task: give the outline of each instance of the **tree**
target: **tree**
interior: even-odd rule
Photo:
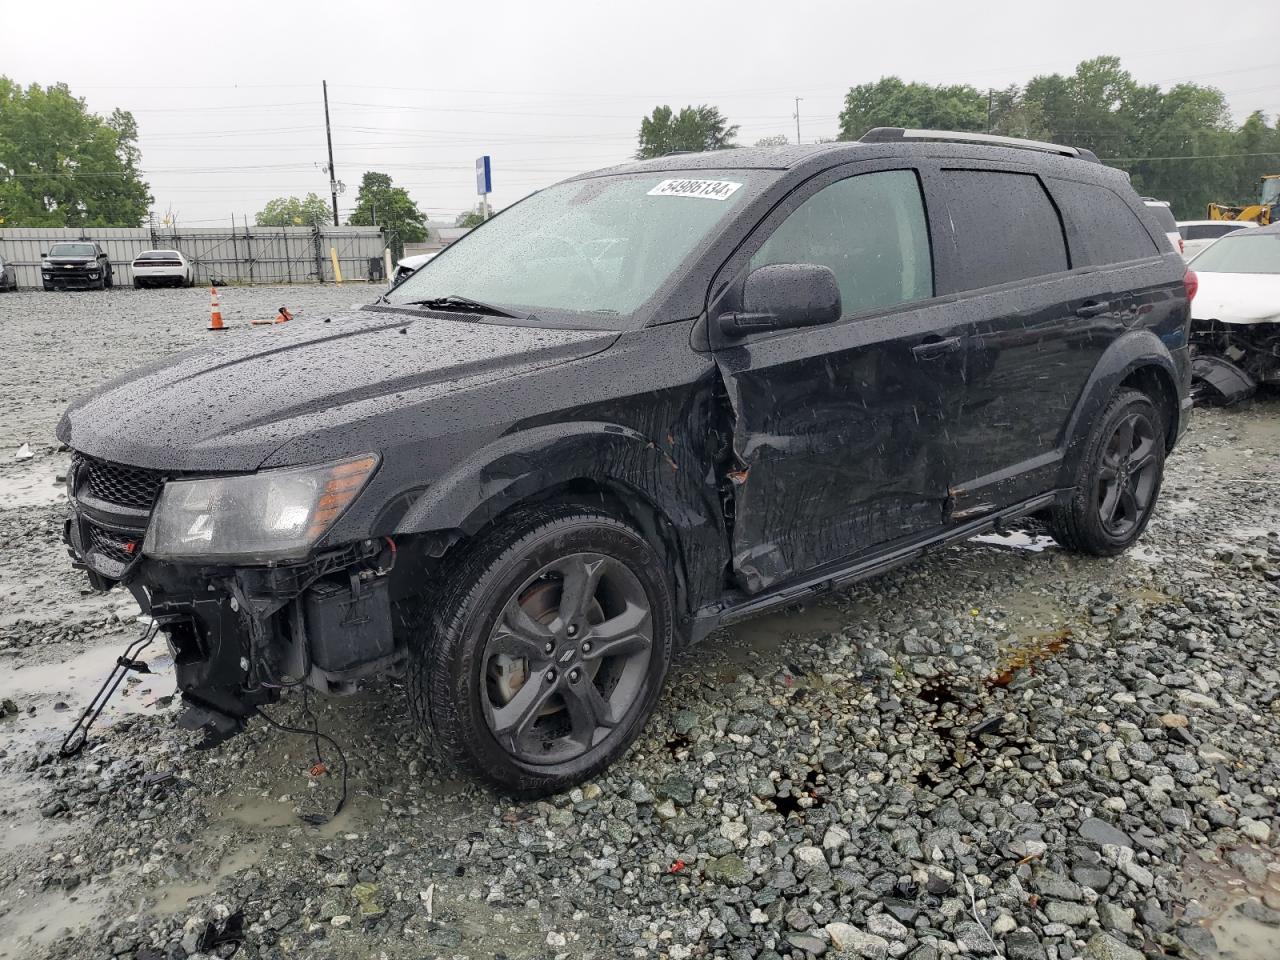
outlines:
[[[273,226],[328,225],[331,221],[329,202],[312,192],[301,199],[292,196],[276,198],[270,201],[255,216],[255,223],[260,226]]]
[[[24,89],[7,77],[0,76],[0,215],[6,226],[61,227],[140,226],[145,220],[152,197],[140,174],[136,122],[129,112],[117,109],[106,119],[89,112],[83,99],[75,98],[64,83],[43,87],[33,84]]]
[[[470,229],[475,227],[484,222],[484,217],[478,210],[470,210],[459,214],[455,221],[455,226]]]
[[[427,238],[426,215],[419,210],[405,189],[393,186],[391,176],[369,170],[363,176],[355,207],[348,220],[348,225],[376,225],[382,227],[396,259],[403,257],[404,244],[424,242]]]
[[[778,134],[764,137],[759,139],[755,142],[755,146],[760,147],[765,147],[786,146],[790,142],[785,134]]]
[[[845,98],[845,105],[839,116],[841,140],[857,140],[870,128],[883,126],[970,131],[985,130],[987,121],[987,96],[969,85],[937,86],[914,82],[906,83],[896,76],[890,76],[873,83],[861,84],[850,89]]]
[[[657,106],[651,115],[642,119],[638,137],[637,159],[647,159],[682,151],[698,152],[723,149],[737,145],[732,142],[738,130],[738,125],[730,125],[717,108],[706,105],[686,106],[676,115],[669,106]]]

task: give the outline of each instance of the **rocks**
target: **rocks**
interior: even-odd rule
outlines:
[[[984,928],[974,921],[966,920],[955,926],[953,934],[954,939],[964,952],[977,955],[989,955],[997,953],[992,939]]]
[[[1139,951],[1128,946],[1113,936],[1103,933],[1097,933],[1087,941],[1084,955],[1092,960],[1144,960],[1143,954]]]
[[[869,960],[884,960],[888,956],[889,944],[884,938],[864,931],[847,923],[834,922],[826,925],[825,930],[834,948],[838,951]]]
[[[728,854],[711,861],[704,869],[704,876],[711,881],[728,885],[739,885],[747,882],[750,878],[751,874],[742,858],[734,854]]]
[[[873,915],[868,918],[866,926],[870,933],[888,940],[904,940],[908,935],[908,930],[904,925],[890,915],[882,913]]]
[[[1132,847],[1133,843],[1127,834],[1108,823],[1097,818],[1090,817],[1085,819],[1081,822],[1078,832],[1082,839],[1097,846],[1110,845],[1128,847]]]
[[[1262,844],[1267,843],[1270,837],[1271,829],[1268,824],[1249,817],[1241,817],[1236,824],[1236,828],[1248,838]]]
[[[1046,951],[1035,935],[1028,931],[1017,931],[1006,936],[1003,941],[1006,960],[1046,960]]]

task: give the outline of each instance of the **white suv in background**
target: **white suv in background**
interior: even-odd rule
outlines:
[[[188,287],[194,285],[194,270],[192,264],[178,251],[169,249],[144,251],[135,258],[132,265],[134,279],[133,284],[136,289],[166,285]]]
[[[1258,227],[1257,223],[1249,221],[1213,220],[1196,220],[1192,221],[1179,221],[1177,225],[1184,242],[1183,256],[1189,260],[1220,237],[1241,229]]]

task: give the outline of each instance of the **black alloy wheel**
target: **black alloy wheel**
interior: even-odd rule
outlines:
[[[645,591],[635,573],[617,559],[598,553],[576,553],[548,562],[511,595],[488,640],[482,659],[484,714],[490,731],[501,747],[514,758],[529,764],[557,763],[578,758],[604,740],[630,712],[643,691],[653,644],[653,620]]]
[[[1151,506],[1160,482],[1155,445],[1163,442],[1150,419],[1142,411],[1134,411],[1125,416],[1116,424],[1104,449],[1098,475],[1098,516],[1104,531],[1118,539],[1126,539],[1145,518]]]

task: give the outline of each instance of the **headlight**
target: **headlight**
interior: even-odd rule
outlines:
[[[349,506],[373,474],[380,460],[375,454],[321,465],[265,471],[251,475],[166,482],[146,532],[142,553],[160,559],[188,559],[260,562],[304,558],[311,548]]]

